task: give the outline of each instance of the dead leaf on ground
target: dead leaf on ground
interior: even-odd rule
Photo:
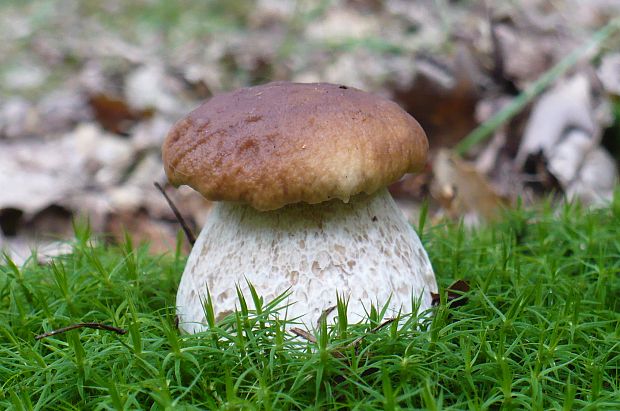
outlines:
[[[101,93],[90,96],[88,102],[93,111],[95,119],[105,129],[113,133],[123,135],[127,135],[132,126],[139,120],[151,117],[153,113],[152,109],[137,110],[130,107],[128,103],[122,99]]]
[[[499,217],[501,209],[508,204],[507,200],[499,196],[496,191],[487,180],[485,176],[479,173],[474,166],[461,159],[447,149],[438,151],[433,164],[434,179],[431,184],[431,193],[452,219],[463,217],[466,223],[476,225],[482,221],[493,221]]]
[[[595,147],[586,154],[582,162],[577,175],[566,187],[566,193],[568,198],[578,198],[586,204],[594,206],[603,206],[610,203],[613,199],[614,191],[618,184],[618,172],[615,161],[607,151],[600,147]]]
[[[162,254],[175,249],[176,245],[177,231],[175,227],[163,221],[152,219],[145,210],[138,210],[134,212],[118,212],[109,215],[104,230],[111,235],[112,239],[117,243],[123,243],[125,239],[125,232],[130,233],[133,240],[136,245],[146,242],[150,244],[149,251],[155,254]],[[190,247],[184,242],[184,251],[189,253]]]
[[[555,178],[570,199],[576,198],[593,205],[601,204],[611,199],[617,180],[617,172],[615,163],[609,154],[599,146],[604,121],[599,113],[604,112],[605,106],[597,110],[593,101],[590,81],[586,75],[579,73],[549,91],[534,105],[515,163],[518,168],[535,173],[539,180],[545,177],[545,170],[540,169],[541,164]]]
[[[468,299],[462,296],[471,289],[468,282],[461,279],[456,281],[446,288],[445,291],[447,294],[447,303],[450,308],[457,308],[464,305],[468,302]],[[436,306],[440,304],[441,299],[440,294],[431,292],[432,306]]]
[[[597,126],[594,119],[590,85],[588,78],[583,74],[577,74],[566,81],[557,85],[542,96],[535,104],[525,130],[524,135],[515,160],[515,166],[519,169],[523,168],[529,156],[542,152],[548,159],[552,156],[557,143],[561,140],[564,132],[572,127],[583,130],[594,139],[597,130]],[[591,145],[595,145],[597,141],[591,140]]]
[[[133,161],[134,153],[129,142],[124,139],[104,132],[94,124],[82,124],[72,132],[61,137],[47,141],[35,139],[21,139],[13,141],[0,141],[0,185],[2,192],[0,199],[0,210],[16,210],[13,214],[2,218],[3,230],[13,223],[14,228],[8,228],[9,234],[17,236],[22,228],[29,232],[28,225],[32,225],[32,232],[53,233],[62,237],[71,234],[71,216],[78,211],[90,211],[89,216],[96,222],[99,215],[108,214],[111,205],[109,197],[103,197],[96,208],[90,208],[89,197],[94,192],[105,192],[107,187],[119,184]]]
[[[87,25],[79,7],[48,15],[49,23],[40,28],[30,10],[17,5],[1,9],[0,37],[15,41],[0,42],[0,82],[10,94],[0,101],[0,209],[12,218],[14,234],[34,220],[41,230],[63,231],[49,224],[48,218],[32,219],[48,207],[62,207],[74,216],[88,216],[95,231],[136,216],[139,223],[145,213],[158,224],[166,222],[176,231],[176,221],[160,194],[152,187],[153,180],[164,181],[159,148],[172,122],[213,93],[272,80],[330,81],[350,84],[400,101],[425,127],[433,150],[453,145],[483,119],[474,117],[474,106],[493,99],[489,113],[496,113],[506,96],[515,94],[492,75],[494,49],[501,49],[502,76],[518,88],[531,81],[600,25],[617,15],[617,0],[559,0],[551,7],[545,1],[496,2],[491,10],[480,2],[451,2],[439,8],[430,1],[391,0],[387,2],[373,0],[334,2],[317,9],[303,4],[293,7],[286,0],[262,0],[236,17],[242,26],[229,28],[225,36],[204,35],[193,32],[191,11],[181,10],[179,25],[172,23],[162,32],[144,26],[115,30],[98,20],[97,13],[113,18],[125,16],[126,6],[94,5]],[[516,154],[525,120],[517,118],[497,132],[487,150],[477,158],[478,177],[460,169],[464,182],[453,176],[434,193],[452,216],[494,214],[493,188],[502,193],[514,188],[512,162]],[[549,145],[559,153],[554,157],[538,157],[535,179],[548,178],[551,187],[562,181],[569,196],[578,195],[591,199],[606,198],[613,176],[610,158],[596,147],[576,157],[583,142],[579,135],[562,132],[562,138]],[[199,227],[204,223],[210,205],[192,189],[168,190],[183,213]],[[403,179],[392,191],[409,201],[423,197],[429,188],[429,174]],[[607,94],[617,99],[615,51],[603,56],[599,76]],[[499,27],[495,45],[489,29],[489,16]],[[474,201],[463,192],[481,192],[482,200]],[[138,229],[158,236],[156,228],[143,226]],[[594,114],[593,123],[602,127],[606,124]],[[61,228],[66,224],[66,215],[60,214]],[[493,184],[490,189],[483,177],[487,176]],[[0,217],[2,226],[10,219]]]

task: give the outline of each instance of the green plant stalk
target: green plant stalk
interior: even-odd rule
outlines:
[[[454,147],[454,152],[460,155],[467,153],[472,147],[488,138],[496,129],[512,118],[537,96],[541,93],[558,78],[576,64],[577,64],[582,57],[591,51],[599,48],[601,44],[620,29],[620,18],[616,18],[594,33],[586,44],[576,49],[547,71],[513,100],[510,104],[473,130]]]

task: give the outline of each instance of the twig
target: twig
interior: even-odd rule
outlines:
[[[341,351],[351,348],[356,348],[361,342],[364,338],[371,334],[375,333],[387,325],[397,320],[397,317],[386,320],[363,335],[357,338],[350,343],[346,345],[340,349],[334,350],[331,353],[334,357],[339,358],[345,358]],[[296,335],[305,339],[309,342],[315,344],[317,343],[317,339],[313,335],[306,331],[299,328],[295,327],[290,329],[290,332]]]
[[[189,243],[193,247],[196,241],[196,237],[195,236],[176,207],[172,201],[168,196],[162,186],[158,182],[154,182],[155,187],[161,192],[174,214],[177,220],[181,226]]]
[[[383,323],[375,327],[365,334],[357,338],[343,348],[347,349],[353,347],[355,347],[366,337],[371,334],[375,333],[387,325],[392,323],[393,322],[398,318],[396,317],[385,320]]]
[[[127,333],[127,330],[99,323],[89,322],[91,323],[79,323],[58,329],[42,334],[35,336],[35,340],[38,340],[52,336],[70,331],[74,329],[83,328],[88,328],[97,329],[114,332],[118,334],[123,335]]]
[[[312,343],[317,343],[316,339],[313,335],[306,331],[302,329],[294,327],[294,328],[289,329],[291,330],[289,331],[297,336],[301,337]]]
[[[317,321],[316,326],[318,328],[322,322],[326,320],[328,315],[332,313],[337,307],[337,305],[335,305],[330,307],[329,307],[322,311],[322,312]]]
[[[587,43],[573,51],[554,66],[547,71],[535,82],[520,94],[506,107],[494,115],[467,135],[460,143],[455,146],[454,150],[457,154],[462,155],[475,145],[485,140],[500,126],[515,116],[530,102],[537,96],[543,92],[550,84],[576,64],[583,56],[592,50],[596,50],[602,43],[620,28],[620,19],[615,19],[593,34]]]

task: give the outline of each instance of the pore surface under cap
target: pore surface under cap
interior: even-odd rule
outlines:
[[[170,182],[175,185],[188,184],[208,199],[244,202],[259,210],[271,210],[296,202],[318,203],[335,197],[347,201],[350,196],[363,192],[370,193],[396,180],[406,173],[419,170],[425,162],[428,143],[424,132],[416,121],[396,104],[388,100],[356,89],[325,83],[307,84],[279,82],[243,89],[215,96],[177,123],[166,138],[163,148],[164,165]]]

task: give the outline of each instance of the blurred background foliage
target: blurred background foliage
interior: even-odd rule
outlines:
[[[320,0],[237,0],[219,1],[111,0],[103,2],[72,0],[21,1],[5,0],[0,4],[0,175],[0,242],[17,254],[27,255],[32,245],[51,245],[71,234],[71,218],[86,215],[95,230],[110,233],[113,240],[122,239],[123,227],[135,233],[138,240],[151,240],[155,251],[173,247],[176,229],[174,217],[151,183],[165,181],[160,159],[160,145],[173,122],[217,92],[278,80],[309,82],[324,81],[356,87],[394,99],[423,125],[430,142],[429,166],[422,175],[405,177],[390,189],[409,217],[415,221],[421,201],[428,199],[433,220],[464,218],[468,224],[483,224],[519,198],[529,204],[552,194],[559,202],[565,197],[597,206],[610,200],[617,178],[619,129],[620,55],[617,50],[620,3],[614,0],[534,0],[491,2],[478,0]],[[170,192],[196,228],[203,224],[210,205],[187,188]],[[485,138],[475,144],[462,140],[482,124]],[[553,68],[571,54],[574,58],[559,71]]]

